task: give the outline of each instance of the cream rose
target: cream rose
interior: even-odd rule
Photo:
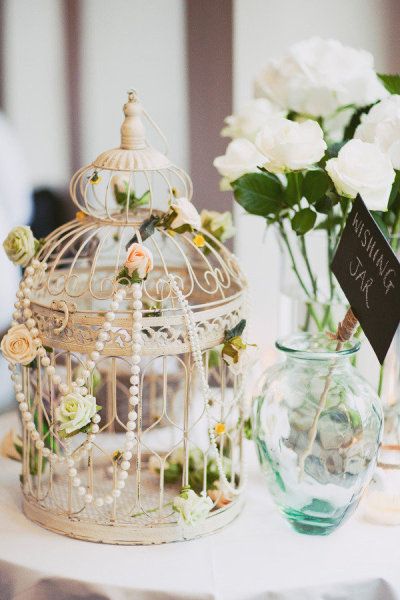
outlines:
[[[400,95],[392,95],[372,107],[368,114],[363,114],[361,118],[361,122],[355,133],[355,137],[366,142],[374,143],[390,158],[392,165],[395,169],[400,169]]]
[[[234,138],[245,138],[254,142],[256,136],[258,132],[269,118],[273,116],[286,116],[286,111],[266,98],[257,98],[247,103],[236,113],[225,118],[224,122],[226,126],[221,131],[222,136]]]
[[[346,105],[366,106],[389,95],[379,80],[374,70],[373,56],[368,52],[345,46],[337,41],[315,37],[308,40],[294,44],[281,59],[269,61],[266,67],[256,80],[256,96],[266,96],[284,109],[311,116],[324,117],[331,115],[339,108]]]
[[[59,423],[59,430],[69,435],[80,430],[90,423],[91,419],[97,412],[96,400],[94,396],[90,395],[84,396],[77,392],[72,392],[62,397],[59,407],[56,410],[56,418]]]
[[[222,190],[226,190],[230,189],[230,183],[245,174],[251,172],[256,172],[258,168],[265,160],[253,143],[246,139],[238,138],[229,143],[225,155],[221,156],[215,158],[213,164],[216,168],[223,178],[220,185]]]
[[[395,177],[395,173],[389,159],[376,145],[362,141],[357,138],[346,143],[339,152],[338,157],[327,160],[326,169],[333,182],[338,193],[346,197],[355,198],[359,193],[369,210],[386,211],[393,181]]]
[[[13,263],[24,267],[28,265],[28,264],[35,254],[35,239],[29,226],[18,226],[12,229],[4,241],[3,244],[4,249],[8,257]]]
[[[194,526],[204,521],[212,508],[213,508],[213,503],[211,499],[203,494],[197,495],[191,488],[183,488],[183,489],[179,496],[175,497],[173,501],[173,508],[178,514],[182,523],[189,525]]]
[[[220,241],[223,242],[232,237],[236,231],[232,221],[232,215],[230,211],[223,212],[202,210],[200,215],[202,228],[209,232]]]
[[[175,212],[176,216],[172,223],[172,228],[176,229],[184,225],[188,225],[195,229],[199,229],[201,226],[201,222],[199,214],[194,204],[184,197],[180,197],[178,198],[174,198],[171,202],[171,209]]]
[[[153,256],[150,250],[143,245],[135,242],[129,247],[126,259],[124,265],[131,277],[135,272],[140,279],[145,279],[150,271],[153,269]]]
[[[300,122],[296,122],[283,118],[275,118],[269,120],[256,137],[256,146],[267,160],[263,162],[266,169],[274,173],[289,171],[302,170],[319,161],[323,156],[327,146],[323,138],[323,131],[317,122],[313,120],[307,120]]]
[[[23,323],[10,328],[1,341],[1,350],[4,356],[10,363],[17,364],[21,364],[25,365],[30,363],[37,356],[37,350],[30,332],[28,328]]]

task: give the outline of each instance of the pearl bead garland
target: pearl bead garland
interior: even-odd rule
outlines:
[[[74,453],[67,458],[66,463],[68,468],[67,472],[73,487],[77,488],[78,495],[83,496],[85,504],[93,504],[99,508],[106,504],[111,504],[119,497],[127,479],[132,455],[130,451],[134,446],[136,423],[138,416],[136,410],[131,408],[126,426],[126,437],[122,454],[123,460],[117,469],[116,481],[112,492],[104,497],[95,497],[82,485],[75,466],[75,461],[79,459],[81,454],[81,449],[77,449]],[[15,306],[13,326],[17,324],[22,315],[26,318],[25,324],[30,330],[41,364],[46,370],[47,374],[54,384],[58,386],[61,395],[67,394],[70,390],[69,386],[61,381],[61,377],[55,374],[55,370],[39,337],[39,330],[36,325],[30,305],[31,287],[33,283],[33,276],[38,269],[46,270],[47,264],[33,259],[31,265],[27,267],[16,295],[17,299]],[[134,407],[139,403],[138,392],[142,342],[142,284],[136,283],[131,286],[134,300],[132,318],[132,361],[130,382],[135,386],[130,388],[129,404]],[[112,310],[107,312],[95,344],[96,350],[91,352],[90,359],[86,361],[82,375],[70,383],[71,387],[83,395],[87,395],[88,391],[84,384],[94,369],[107,340],[112,326],[112,322],[116,317],[115,312],[126,295],[126,290],[120,289],[114,293],[111,305]],[[23,421],[37,449],[52,463],[64,463],[66,459],[46,447],[37,430],[24,393],[20,375],[15,364],[10,363],[9,367]],[[90,450],[95,437],[99,430],[100,415],[96,413],[91,419],[92,425],[83,446],[86,450]],[[25,307],[22,313],[20,310],[21,306]],[[67,446],[66,453],[70,450]]]
[[[235,487],[229,482],[225,473],[220,453],[218,449],[214,427],[212,423],[211,416],[209,411],[211,402],[218,400],[211,390],[208,384],[203,363],[200,343],[195,324],[192,311],[190,310],[188,301],[187,301],[177,283],[174,275],[169,275],[169,279],[171,287],[174,292],[183,311],[193,358],[198,371],[200,374],[201,384],[206,413],[208,421],[208,430],[210,442],[214,451],[220,479],[226,489],[233,495],[239,495],[243,490],[246,485],[246,470],[243,464],[243,472],[242,481],[238,487]],[[243,382],[236,394],[236,398],[240,398],[243,394]]]

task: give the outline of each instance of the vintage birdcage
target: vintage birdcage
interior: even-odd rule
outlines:
[[[13,325],[26,324],[38,354],[30,364],[10,364],[22,416],[23,436],[22,492],[24,512],[30,519],[51,530],[79,539],[120,544],[142,544],[174,541],[214,531],[231,521],[240,512],[244,480],[242,446],[244,419],[243,406],[244,360],[231,368],[220,356],[227,331],[238,326],[245,314],[246,281],[233,254],[207,231],[186,226],[168,227],[168,200],[192,196],[190,177],[146,141],[144,120],[153,123],[132,91],[124,108],[120,147],[103,153],[91,164],[78,171],[71,180],[71,196],[78,209],[76,218],[50,234],[26,269],[19,288]],[[179,514],[173,500],[188,485],[199,498],[208,498],[208,518],[198,523]],[[124,266],[128,248],[133,243],[152,252],[153,262],[147,278],[133,280]],[[62,427],[61,402],[70,399],[62,411],[76,411],[75,432]],[[95,398],[96,412],[89,414],[85,401]]]

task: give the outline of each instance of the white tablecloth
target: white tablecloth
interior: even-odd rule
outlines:
[[[303,536],[294,532],[277,512],[268,496],[265,485],[257,466],[253,450],[249,444],[249,482],[246,506],[241,516],[224,530],[208,537],[192,541],[159,546],[135,547],[121,547],[81,542],[53,534],[28,521],[22,513],[18,479],[19,465],[8,459],[0,458],[0,600],[6,600],[90,600],[167,600],[268,600],[389,600],[400,599],[400,528],[372,525],[363,521],[360,512],[330,537]],[[0,436],[6,431],[15,416],[8,415],[0,419]]]

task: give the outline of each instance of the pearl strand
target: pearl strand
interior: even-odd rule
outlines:
[[[68,447],[66,449],[66,457],[60,456],[46,447],[37,430],[26,400],[20,376],[17,372],[16,365],[10,363],[9,368],[12,372],[12,377],[17,399],[25,426],[36,446],[50,462],[66,463],[68,467],[68,475],[72,480],[72,486],[78,488],[78,494],[84,497],[85,504],[93,503],[100,508],[104,503],[110,504],[121,495],[121,490],[124,488],[132,456],[131,450],[134,446],[135,431],[137,414],[133,408],[130,412],[128,418],[125,446],[122,454],[123,460],[117,472],[117,481],[112,493],[104,498],[100,496],[95,498],[81,485],[81,481],[77,474],[75,463],[80,457],[81,449],[77,449],[72,456]],[[67,394],[70,390],[69,386],[61,382],[61,377],[55,374],[55,370],[39,337],[39,332],[30,307],[31,286],[35,272],[38,268],[47,269],[47,264],[34,259],[31,264],[25,269],[24,278],[20,284],[15,305],[13,325],[19,324],[17,319],[26,317],[25,324],[30,330],[42,366],[46,368],[47,374],[63,395]],[[119,309],[119,304],[126,296],[125,290],[121,289],[114,294],[111,306],[112,311],[107,312],[95,344],[96,350],[92,351],[83,371],[82,376],[71,382],[71,387],[81,394],[86,395],[88,391],[84,384],[89,378],[104,347],[109,335],[115,315],[113,311]],[[130,404],[134,406],[138,403],[138,393],[140,352],[142,340],[141,334],[142,306],[142,284],[134,284],[133,289],[134,303],[132,345],[133,352],[132,359],[132,367]],[[91,449],[96,434],[99,430],[100,415],[96,414],[91,419],[92,425],[83,446],[86,451]]]
[[[241,484],[237,487],[232,486],[225,473],[220,453],[218,449],[214,428],[212,424],[210,412],[210,402],[218,400],[212,392],[208,384],[203,363],[200,343],[192,312],[189,307],[189,304],[176,282],[175,276],[169,275],[170,284],[183,311],[189,338],[193,359],[200,375],[203,396],[208,423],[208,429],[210,441],[214,451],[218,470],[221,481],[227,490],[233,495],[239,495],[246,485],[247,477],[245,465],[243,463],[243,472]],[[243,381],[235,395],[235,400],[242,397],[243,393]]]

